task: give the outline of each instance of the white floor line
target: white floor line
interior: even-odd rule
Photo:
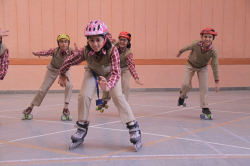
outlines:
[[[162,113],[153,114],[144,116],[136,117],[137,118],[141,118],[150,116],[164,114],[177,111],[185,109],[191,109],[199,106],[193,106],[195,107],[184,108],[176,110],[164,112]],[[210,105],[223,103],[233,101],[243,99],[247,99],[245,98],[239,98],[231,100],[215,103],[211,103]],[[101,124],[90,126],[91,127],[95,127],[104,125],[109,124],[120,122],[120,121],[121,120],[107,123]],[[62,125],[62,122],[49,121],[41,120],[35,120],[38,121],[46,122],[57,123],[61,123]],[[20,119],[18,118],[8,117],[4,116],[0,116],[0,117],[9,118],[16,119]],[[63,123],[64,124],[70,125],[74,125],[75,124]],[[250,97],[246,97],[249,98],[250,98]],[[249,149],[250,149],[250,148],[246,148]],[[199,140],[198,142],[200,142]],[[236,147],[235,145],[234,147]]]
[[[235,114],[250,114],[250,113],[242,112],[234,112],[228,111],[214,110],[214,109],[210,111],[215,112],[223,112]],[[202,110],[200,109],[193,109],[196,110]],[[249,104],[249,106],[250,106],[250,105]]]
[[[230,157],[250,157],[250,155],[248,154],[224,154],[225,157],[221,157],[221,155],[219,154],[161,154],[157,155],[132,155],[114,156],[101,156],[83,157],[77,157],[53,158],[35,159],[14,160],[12,160],[0,161],[0,163],[18,163],[22,164],[22,162],[27,162],[46,161],[57,161],[68,160],[72,160],[91,159],[100,159],[100,160],[110,158],[125,158],[123,159],[130,158],[135,158],[135,160],[137,160],[141,158],[146,158],[148,157],[150,161],[150,158],[154,158],[159,157],[157,158],[164,157],[173,157],[173,159],[177,159],[179,158],[177,157],[190,159],[190,157],[203,157],[205,158],[218,157],[222,159]],[[94,161],[98,161],[99,160],[94,160]],[[143,159],[146,160],[148,159]],[[72,162],[74,162],[73,160]]]
[[[213,150],[219,154],[223,155],[224,157],[224,154],[219,150],[209,144],[205,141],[200,138],[199,136],[194,133],[193,133],[189,130],[185,128],[181,125],[180,125],[184,130],[191,133],[191,135],[192,135],[206,145]]]
[[[49,107],[53,106],[51,107],[55,106],[64,105],[63,101],[61,104],[57,104],[51,105],[40,106],[39,108],[44,108]],[[26,108],[17,108],[19,109],[6,110],[0,111],[1,112],[15,111],[22,111]],[[77,103],[79,103],[77,101],[75,102],[70,102],[70,104]]]
[[[40,135],[35,136],[31,137],[22,138],[14,140],[8,141],[9,142],[15,142],[17,141],[29,139],[41,137],[51,135],[65,132],[77,130],[75,129],[69,129],[71,130],[67,130],[51,133]],[[209,142],[205,141],[206,143],[218,145],[230,147],[244,149],[250,150],[250,148],[246,147],[237,146],[225,144],[217,143],[213,142]],[[115,131],[128,132],[128,130],[114,129],[101,127],[97,127],[98,125],[93,125],[95,126],[90,126],[90,128],[95,128],[100,129],[111,130]],[[158,134],[148,133],[142,132],[143,136],[145,134],[147,135],[163,137],[171,137],[167,135],[162,135]],[[178,139],[190,141],[199,142],[203,143],[204,141],[192,139],[177,137],[175,138]],[[14,119],[18,119],[16,118],[11,118]],[[100,124],[100,125],[104,125],[105,124]],[[110,122],[113,123],[115,122]],[[69,124],[72,125],[74,124]],[[116,122],[118,122],[117,120]],[[59,121],[58,123],[60,123]],[[104,123],[106,124],[108,123]]]

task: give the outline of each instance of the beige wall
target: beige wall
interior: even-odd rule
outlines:
[[[61,33],[67,33],[71,39],[71,44],[77,43],[79,47],[83,47],[86,43],[86,39],[84,36],[84,28],[89,21],[95,19],[101,19],[106,23],[110,32],[117,38],[119,32],[124,30],[132,33],[132,48],[138,73],[141,80],[145,85],[141,86],[135,85],[132,79],[131,86],[138,88],[157,88],[180,87],[183,78],[184,70],[184,59],[187,59],[188,53],[184,53],[180,59],[176,59],[176,54],[181,47],[196,39],[199,39],[199,32],[206,27],[212,27],[219,33],[214,42],[215,47],[218,49],[220,60],[220,84],[224,87],[231,87],[250,86],[250,0],[0,0],[0,28],[10,30],[9,37],[4,38],[3,42],[6,44],[10,51],[10,63],[9,70],[6,77],[0,84],[0,90],[34,90],[39,88],[46,70],[46,66],[49,62],[49,58],[38,59],[31,54],[32,51],[38,51],[56,47],[56,37]],[[78,67],[72,67],[72,73],[75,89],[79,89],[83,78],[84,66],[82,65]],[[209,76],[209,86],[213,88],[213,78],[211,70]],[[59,85],[53,85],[52,89],[60,89]],[[197,87],[197,78],[194,78],[194,87]]]

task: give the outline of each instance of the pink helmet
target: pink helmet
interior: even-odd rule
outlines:
[[[108,29],[105,23],[100,20],[94,20],[90,22],[89,22],[86,27],[84,31],[85,36],[88,37],[86,36],[99,35],[106,35],[108,33]]]

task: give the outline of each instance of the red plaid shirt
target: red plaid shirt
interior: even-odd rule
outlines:
[[[7,72],[9,63],[9,52],[7,49],[2,56],[0,58],[0,80],[3,80]]]
[[[133,54],[129,54],[126,58],[126,61],[131,74],[132,75],[134,79],[139,78],[135,68],[135,65],[133,59]],[[116,41],[109,32],[107,35],[106,35],[108,39],[109,39],[112,44]],[[119,54],[123,53],[126,49],[127,48],[121,48],[118,46],[117,46],[119,53]]]
[[[209,45],[210,46],[205,49],[203,47],[203,41],[199,41],[198,44],[200,45],[202,53],[203,54],[209,50],[213,50],[213,46],[212,43]]]
[[[114,87],[120,78],[121,75],[120,70],[120,60],[118,51],[116,47],[115,47],[111,55],[110,72],[110,76],[107,86],[111,89]],[[81,62],[85,61],[84,54],[84,48],[82,48],[75,52],[70,56],[68,57],[67,58],[60,69],[60,74],[65,74],[71,66],[81,64]],[[87,56],[96,56],[95,52],[92,49]],[[102,50],[102,54],[106,54],[106,50]]]
[[[38,51],[40,52],[34,52],[39,56],[53,56],[54,49],[48,49],[50,50]],[[65,52],[63,51],[59,48],[59,52],[62,58],[67,54],[68,54],[68,48]]]
[[[129,54],[126,58],[126,61],[131,74],[132,75],[134,79],[139,78],[136,71],[135,66],[133,59],[133,54]],[[119,53],[119,54],[123,53],[126,49],[127,48],[121,48],[118,46],[117,46]]]

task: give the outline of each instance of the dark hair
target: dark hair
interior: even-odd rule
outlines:
[[[213,41],[215,39],[215,35],[211,35],[213,36]],[[215,32],[213,29],[211,31]],[[204,35],[203,33],[202,36]]]
[[[129,38],[128,41],[127,48],[131,49],[129,48],[131,48],[131,44]],[[128,35],[131,39],[131,34],[129,34]]]
[[[0,37],[1,38],[0,45],[2,42],[2,37]]]
[[[105,45],[103,47],[105,51],[107,51],[112,48],[112,46],[111,42],[107,39]],[[92,49],[89,44],[88,41],[86,47],[89,52],[91,49]],[[104,39],[105,39],[104,35],[97,35],[103,38]],[[89,37],[90,36],[87,36],[87,40]]]

